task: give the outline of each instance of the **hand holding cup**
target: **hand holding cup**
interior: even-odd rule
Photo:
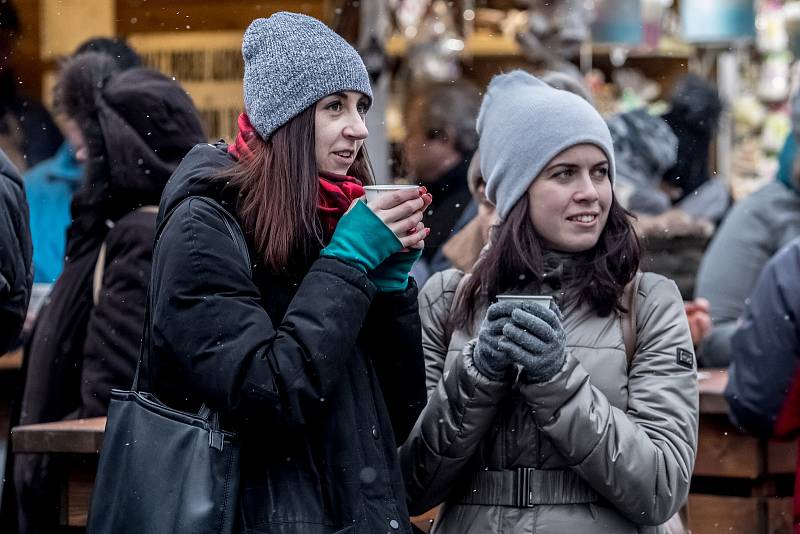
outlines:
[[[421,222],[426,208],[430,205],[432,198],[425,187],[411,186],[369,186],[365,187],[367,194],[367,205],[397,237],[406,249],[412,248],[421,250],[424,246],[424,240],[431,231]]]

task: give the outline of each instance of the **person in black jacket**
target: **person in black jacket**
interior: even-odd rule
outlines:
[[[71,201],[72,223],[67,231],[65,266],[38,318],[25,353],[25,381],[19,423],[28,424],[106,415],[111,388],[129,389],[138,358],[155,233],[155,209],[168,178],[191,147],[206,139],[198,113],[187,94],[177,83],[154,71],[138,68],[122,71],[112,57],[94,51],[73,56],[61,70],[55,93],[56,106],[80,132],[76,150],[77,158],[86,162],[86,177]],[[17,454],[13,463],[20,533],[52,533],[58,528],[60,471],[51,456]]]
[[[170,407],[195,412],[203,404],[219,413],[223,427],[239,432],[241,447],[240,532],[278,534],[411,532],[395,447],[408,435],[426,399],[416,285],[407,273],[421,251],[428,231],[420,222],[431,197],[421,187],[385,195],[368,205],[360,199],[372,178],[363,144],[368,133],[363,120],[372,98],[367,71],[355,50],[321,22],[305,15],[279,13],[250,24],[243,41],[245,113],[239,117],[240,132],[234,144],[198,145],[187,155],[166,186],[160,205],[161,233],[154,248],[151,335],[143,378],[153,393]],[[236,247],[240,230],[248,250]]]
[[[407,107],[407,119],[408,133],[403,143],[403,158],[412,179],[426,186],[435,199],[426,213],[426,224],[430,225],[431,233],[426,243],[423,259],[431,273],[448,268],[447,262],[438,254],[446,241],[477,214],[477,206],[473,201],[467,182],[467,173],[470,161],[478,145],[478,135],[474,127],[480,104],[480,92],[476,86],[464,80],[454,83],[444,82],[428,84],[417,88]]]
[[[28,207],[22,181],[18,171],[1,149],[0,152],[0,356],[6,353],[17,340],[23,325],[31,293],[32,281],[32,249],[29,225]]]

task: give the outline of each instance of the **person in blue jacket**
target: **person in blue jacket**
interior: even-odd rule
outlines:
[[[794,438],[800,435],[800,297],[800,238],[796,238],[774,256],[763,269],[746,305],[743,315],[733,336],[729,380],[725,393],[733,422],[754,434],[767,438]],[[794,506],[794,533],[800,532],[800,475],[796,479]]]
[[[83,175],[83,168],[75,158],[74,149],[65,141],[51,159],[46,160],[28,171],[24,178],[25,186],[31,210],[31,231],[34,242],[34,283],[53,283],[59,276],[63,267],[66,236],[66,229],[71,222],[70,209],[70,201],[74,192],[80,187]]]

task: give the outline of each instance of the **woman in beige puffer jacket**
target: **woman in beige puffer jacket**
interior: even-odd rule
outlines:
[[[433,534],[658,533],[686,501],[696,452],[698,399],[693,349],[681,297],[673,281],[652,273],[636,275],[640,252],[628,216],[612,196],[613,150],[606,126],[592,107],[573,95],[547,87],[530,75],[518,71],[496,77],[489,86],[478,121],[482,171],[487,180],[487,197],[496,205],[499,221],[489,246],[470,276],[454,270],[432,276],[420,295],[429,402],[400,451],[411,513],[416,515],[444,502],[433,527]],[[502,293],[552,295],[555,303],[550,309],[537,305],[493,301]],[[635,326],[635,343],[628,358],[623,333],[625,323]],[[633,288],[632,301],[624,302],[625,288]]]

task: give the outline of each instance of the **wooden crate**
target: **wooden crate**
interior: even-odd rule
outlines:
[[[793,499],[788,496],[783,498],[773,498],[767,499],[767,514],[768,534],[786,534],[792,532],[793,510]]]
[[[763,532],[762,526],[765,522],[765,510],[757,498],[747,497],[731,497],[715,495],[691,494],[689,498],[689,512],[690,526],[692,534],[715,534],[726,533],[757,534]]]
[[[764,470],[763,460],[761,456],[761,445],[758,439],[738,431],[722,416],[701,416],[701,423],[699,429],[698,451],[693,474],[697,476],[707,476],[757,479]]]

